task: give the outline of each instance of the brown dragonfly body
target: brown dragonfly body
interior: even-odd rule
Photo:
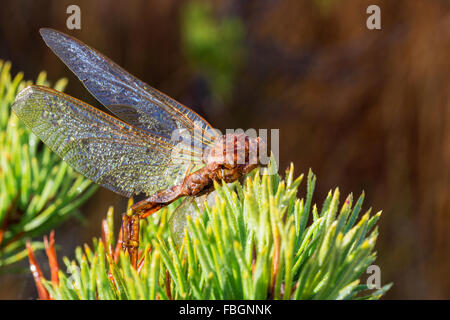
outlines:
[[[221,137],[210,149],[205,152],[204,159],[206,163],[204,167],[186,176],[183,182],[172,186],[164,190],[159,191],[152,196],[137,203],[130,208],[137,214],[129,216],[124,214],[122,228],[123,238],[128,240],[123,242],[124,249],[128,250],[132,264],[136,265],[137,261],[139,242],[139,219],[145,218],[178,199],[185,196],[196,197],[206,194],[212,191],[214,187],[214,182],[222,182],[229,183],[239,180],[258,166],[259,161],[257,156],[260,145],[264,143],[260,138],[252,138],[243,134],[234,134]]]
[[[40,32],[46,43],[61,60],[70,68],[94,97],[115,116],[108,114],[70,96],[47,87],[29,86],[19,93],[12,108],[15,114],[47,145],[78,172],[100,185],[125,197],[144,194],[149,197],[131,207],[131,214],[124,214],[122,228],[123,247],[129,251],[132,264],[136,266],[139,242],[139,221],[171,203],[181,197],[197,197],[212,190],[215,182],[233,182],[241,178],[260,164],[259,150],[262,143],[259,138],[238,134],[219,135],[206,121],[192,110],[136,78],[97,51],[74,38],[52,29],[41,29]],[[175,139],[174,133],[185,133],[191,138],[188,142]]]

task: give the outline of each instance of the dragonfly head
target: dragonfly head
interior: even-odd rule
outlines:
[[[225,169],[231,170],[239,167],[244,174],[249,172],[255,168],[262,165],[261,160],[261,152],[266,150],[264,140],[259,137],[252,137],[242,133],[238,133],[234,134],[228,134],[220,137],[215,142],[205,153],[204,158],[204,162],[207,164],[219,164]]]

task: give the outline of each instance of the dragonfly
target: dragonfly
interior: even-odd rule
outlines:
[[[140,221],[182,197],[200,197],[212,192],[215,183],[231,183],[242,178],[261,164],[259,151],[265,144],[263,139],[239,133],[222,135],[197,113],[133,76],[101,53],[72,37],[54,29],[42,28],[39,33],[50,48],[80,80],[86,88],[112,115],[66,94],[44,86],[31,85],[19,93],[12,107],[13,111],[25,125],[45,143],[49,148],[81,174],[96,183],[127,198],[143,194],[148,197],[132,205],[130,210],[122,215],[122,249],[128,252],[132,265],[136,267],[138,258]]]

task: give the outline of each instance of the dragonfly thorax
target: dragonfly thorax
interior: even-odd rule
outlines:
[[[264,142],[260,137],[251,137],[242,133],[238,134],[230,134],[224,135],[217,139],[213,145],[209,148],[208,148],[204,154],[203,161],[207,166],[219,166],[223,169],[231,170],[237,168],[239,168],[247,173],[260,165],[260,154],[261,147]]]

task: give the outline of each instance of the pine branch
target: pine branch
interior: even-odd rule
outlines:
[[[88,180],[78,174],[48,148],[41,143],[39,139],[26,128],[11,111],[11,106],[18,91],[33,83],[29,81],[23,81],[23,74],[19,73],[13,79],[10,73],[11,63],[0,61],[0,270],[4,272],[6,267],[28,256],[25,244],[26,239],[43,235],[77,212],[77,208],[82,204],[93,194],[97,187]],[[36,80],[36,84],[48,86],[45,72],[41,72]],[[61,79],[54,84],[55,89],[62,91],[67,83],[67,79]],[[30,244],[32,249],[41,249],[45,246],[40,242],[34,242]]]
[[[310,171],[307,178],[306,199],[297,199],[297,192],[304,175],[294,179],[292,164],[283,180],[277,175],[261,175],[257,170],[247,178],[244,187],[239,184],[215,186],[216,197],[213,205],[208,205],[185,219],[185,233],[181,241],[176,241],[176,235],[172,236],[167,222],[178,204],[174,204],[141,222],[141,251],[137,271],[131,266],[127,256],[120,250],[115,250],[116,244],[113,234],[113,211],[111,207],[103,224],[103,239],[94,239],[93,247],[76,248],[76,260],[63,259],[68,271],[58,271],[58,281],[40,280],[50,297],[57,299],[356,299],[378,299],[390,288],[391,283],[374,292],[359,282],[367,267],[375,260],[374,248],[378,232],[375,225],[381,214],[370,215],[370,210],[360,215],[364,194],[353,207],[352,195],[348,196],[343,205],[339,208],[339,189],[329,193],[320,212],[316,205],[311,206],[316,178]]]

